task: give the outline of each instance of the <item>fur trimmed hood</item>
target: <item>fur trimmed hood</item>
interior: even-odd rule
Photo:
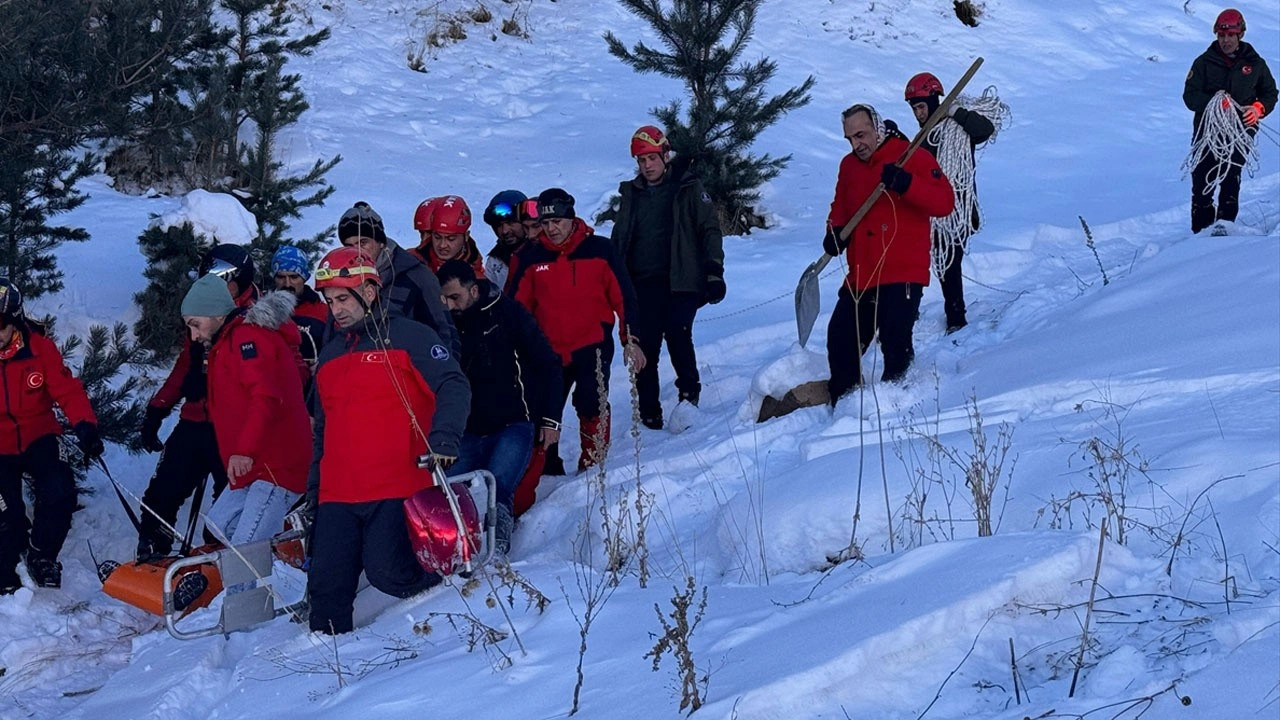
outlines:
[[[251,324],[278,331],[292,316],[297,303],[297,298],[293,293],[286,291],[272,291],[261,296],[245,313],[245,322]]]

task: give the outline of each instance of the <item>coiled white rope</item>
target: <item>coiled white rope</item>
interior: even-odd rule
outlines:
[[[933,238],[932,266],[934,274],[940,277],[951,264],[957,253],[963,254],[967,249],[967,240],[974,233],[973,216],[982,217],[976,194],[975,174],[976,170],[975,157],[970,137],[959,122],[939,122],[927,135],[927,142],[937,148],[936,158],[940,167],[950,181],[955,195],[955,205],[951,215],[931,220]],[[981,147],[994,142],[999,132],[1010,122],[1011,111],[1008,105],[1000,100],[994,86],[988,86],[979,97],[962,96],[957,99],[957,106],[982,115],[993,123],[994,131]]]
[[[1218,91],[1211,99],[1202,113],[1196,136],[1182,167],[1182,176],[1184,180],[1204,159],[1213,159],[1217,164],[1208,173],[1205,194],[1210,197],[1215,197],[1222,182],[1238,159],[1244,157],[1243,168],[1247,169],[1252,178],[1258,166],[1254,135],[1246,129],[1241,116],[1241,106],[1224,91]]]

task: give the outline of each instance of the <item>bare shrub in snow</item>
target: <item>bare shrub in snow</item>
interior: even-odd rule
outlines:
[[[652,648],[644,657],[653,659],[653,671],[658,672],[663,655],[670,654],[676,664],[676,673],[681,685],[681,698],[679,710],[687,710],[691,714],[700,708],[705,700],[710,674],[706,672],[699,673],[690,644],[695,631],[704,616],[707,603],[707,587],[703,585],[699,594],[695,577],[688,574],[684,590],[674,587],[670,602],[673,610],[667,615],[663,614],[660,606],[655,603],[654,608],[663,631]]]

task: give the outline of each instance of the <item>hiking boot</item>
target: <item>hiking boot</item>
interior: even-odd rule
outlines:
[[[511,508],[499,502],[496,507],[495,528],[495,552],[504,555],[509,554],[511,537],[514,530],[514,519]]]
[[[967,326],[967,322],[962,319],[957,321],[949,321],[947,325],[945,333],[948,335],[952,334]]]
[[[167,546],[165,544],[150,538],[140,538],[136,550],[136,562],[144,564],[152,563],[167,556],[171,549],[171,544]]]
[[[695,407],[699,406],[700,396],[700,391],[687,392],[681,391],[678,395],[678,400],[682,402],[686,402]]]
[[[208,588],[208,580],[202,572],[190,572],[183,575],[176,584],[172,593],[173,607],[176,612],[181,612],[185,610],[200,598]]]
[[[62,576],[62,563],[35,555],[32,550],[28,550],[25,559],[27,570],[37,586],[43,588],[60,588]]]
[[[657,415],[642,415],[641,420],[641,424],[645,427],[652,430],[662,430],[664,426],[664,418],[660,411]]]

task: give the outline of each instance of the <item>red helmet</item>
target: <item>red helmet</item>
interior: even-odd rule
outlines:
[[[943,86],[936,76],[927,72],[916,74],[911,78],[905,87],[904,98],[908,101],[919,98],[923,98],[934,94],[943,95]]]
[[[667,153],[670,149],[670,144],[662,130],[656,126],[646,125],[637,129],[632,137],[630,145],[630,153],[632,157],[654,153]]]
[[[1217,17],[1214,24],[1214,30],[1215,34],[1219,33],[1234,34],[1238,35],[1243,34],[1246,28],[1244,17],[1240,11],[1236,9],[1230,8],[1222,11]]]
[[[373,259],[357,246],[344,246],[329,252],[322,260],[319,267],[314,274],[316,290],[328,287],[341,288],[357,288],[368,280],[380,285],[380,274]]]
[[[480,555],[481,531],[480,516],[470,492],[464,483],[451,483],[464,529],[460,527],[452,512],[447,498],[441,488],[433,486],[422,489],[404,501],[405,520],[415,557],[425,570],[443,575],[450,575],[473,557]]]
[[[472,221],[472,214],[466,202],[462,197],[454,195],[448,195],[435,198],[427,230],[438,233],[447,234],[460,234],[468,232]]]
[[[435,197],[430,197],[421,202],[415,211],[414,218],[414,227],[419,233],[430,231],[433,212],[437,202],[441,198]]]

